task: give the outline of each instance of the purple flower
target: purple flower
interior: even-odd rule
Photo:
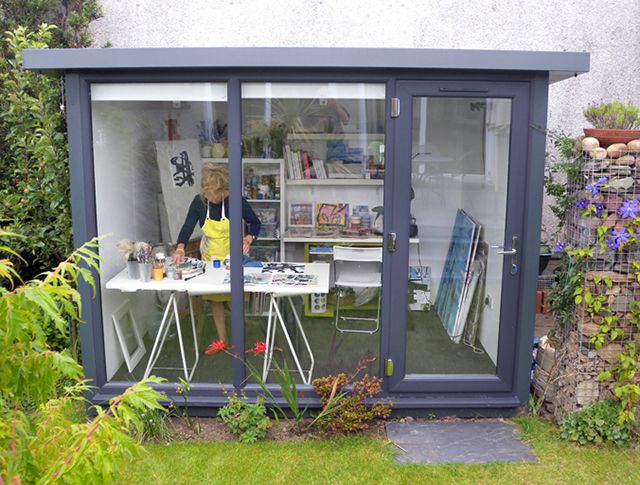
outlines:
[[[595,215],[599,217],[603,215],[604,207],[604,203],[600,202],[596,202],[593,204],[595,208]]]
[[[623,202],[622,206],[618,210],[618,214],[623,218],[635,218],[637,212],[640,212],[640,207],[638,207],[639,201],[635,198],[632,200]]]
[[[576,208],[581,209],[586,209],[589,204],[589,200],[586,198],[582,198],[576,202]]]
[[[621,245],[628,242],[631,235],[627,231],[625,227],[623,227],[619,231],[613,230],[612,235],[608,241],[607,244],[611,249],[615,250],[619,249]]]
[[[597,189],[596,185],[589,184],[585,186],[585,189],[591,191],[591,195],[592,197],[596,196],[599,192],[598,187]]]
[[[608,178],[606,177],[601,177],[596,181],[596,185],[603,185],[607,183],[608,182]]]
[[[565,251],[567,247],[567,243],[565,242],[558,242],[554,247],[552,250],[552,252],[556,253],[560,253]]]

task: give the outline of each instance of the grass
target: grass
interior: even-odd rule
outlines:
[[[357,436],[325,441],[287,442],[263,442],[252,445],[216,442],[210,443],[183,442],[164,445],[148,445],[144,455],[121,467],[121,483],[133,484],[258,483],[277,483],[406,484],[421,483],[492,484],[635,484],[640,483],[640,452],[636,449],[609,447],[580,447],[560,440],[558,428],[540,420],[528,417],[515,419],[521,429],[521,438],[529,444],[538,458],[540,463],[519,463],[475,465],[450,464],[444,465],[399,465],[394,462],[395,447],[387,442]]]

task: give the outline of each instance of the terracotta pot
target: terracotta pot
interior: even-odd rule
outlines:
[[[632,140],[636,139],[640,139],[640,130],[630,130],[608,129],[584,128],[583,130],[586,137],[593,137],[599,140],[601,147],[605,148],[614,143],[627,143]]]

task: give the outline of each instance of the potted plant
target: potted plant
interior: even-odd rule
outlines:
[[[632,140],[640,138],[640,109],[629,102],[625,104],[619,101],[615,100],[607,102],[594,102],[589,104],[583,111],[584,116],[595,128],[584,128],[585,136],[597,138],[603,147],[616,143],[627,143]]]

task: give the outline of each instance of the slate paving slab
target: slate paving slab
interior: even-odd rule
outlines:
[[[399,451],[395,460],[399,463],[411,463],[434,464],[453,463],[476,464],[496,462],[536,462],[537,459],[529,447],[516,438],[515,433],[517,427],[511,423],[499,421],[452,421],[454,422],[400,423],[387,423],[386,428],[388,438],[395,443]]]

